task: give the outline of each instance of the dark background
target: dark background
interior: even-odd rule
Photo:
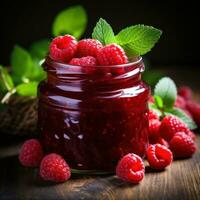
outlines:
[[[18,0],[12,1],[6,0],[0,1],[0,42],[1,46],[0,55],[0,64],[9,64],[9,58],[10,52],[14,44],[18,43],[27,49],[32,41],[47,37],[51,37],[51,25],[53,19],[57,13],[71,5],[82,4],[88,12],[89,21],[87,30],[84,36],[89,37],[96,22],[101,17],[105,18],[112,26],[115,32],[119,31],[120,29],[129,25],[141,23],[154,26],[163,30],[163,34],[160,41],[153,50],[152,52],[148,53],[148,57],[154,66],[160,66],[169,65],[173,66],[175,65],[181,68],[188,66],[196,67],[198,65],[199,49],[198,43],[199,43],[200,32],[198,28],[199,24],[198,20],[199,16],[198,4],[194,0],[186,1],[151,1],[133,0],[129,1],[125,0],[118,0],[113,1],[109,0],[105,1],[98,1],[90,0],[86,1],[82,0],[36,0],[32,1]]]

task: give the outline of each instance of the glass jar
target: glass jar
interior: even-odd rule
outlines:
[[[135,153],[143,157],[148,145],[148,109],[149,87],[141,79],[141,74],[144,70],[144,65],[141,57],[139,57],[133,62],[124,65],[108,66],[74,66],[53,61],[50,57],[47,57],[43,66],[47,73],[47,80],[40,83],[39,88],[39,101],[38,124],[42,143],[46,152],[55,152],[61,154],[69,164],[71,168],[82,170],[99,170],[110,171],[114,170],[119,159],[124,155],[131,152]]]

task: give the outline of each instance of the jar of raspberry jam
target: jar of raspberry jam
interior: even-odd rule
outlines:
[[[141,79],[141,74],[144,70],[144,64],[140,56],[134,61],[124,65],[108,66],[74,66],[54,61],[49,57],[47,57],[43,66],[47,73],[47,80],[40,83],[39,88],[39,112],[38,124],[42,143],[46,152],[56,152],[63,156],[69,164],[71,168],[82,170],[94,170],[113,171],[119,159],[124,155],[132,152],[144,157],[148,142],[148,109],[149,87]]]

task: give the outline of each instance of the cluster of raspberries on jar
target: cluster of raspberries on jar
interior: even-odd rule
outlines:
[[[128,59],[123,48],[116,44],[111,44],[104,46],[101,43],[101,42],[95,39],[83,39],[78,42],[73,36],[69,35],[65,35],[63,36],[59,36],[53,39],[50,45],[49,50],[49,54],[51,58],[55,61],[61,62],[72,65],[85,66],[89,66],[104,65],[102,66],[111,65],[117,65],[124,64],[128,62]]]
[[[154,110],[149,110],[149,145],[146,152],[146,158],[150,167],[154,170],[163,170],[172,163],[173,159],[186,158],[190,157],[196,152],[195,139],[195,134],[189,129],[185,123],[178,118],[172,115],[165,116],[162,121]],[[71,65],[85,66],[106,65],[116,65],[128,63],[128,59],[123,49],[119,46],[115,44],[112,44],[104,46],[98,41],[93,39],[84,39],[77,42],[74,37],[68,35],[60,36],[54,39],[50,45],[49,54],[52,59],[59,62],[67,63]],[[36,139],[30,139],[25,142],[22,147],[19,156],[20,163],[24,166],[29,167],[39,167],[39,173],[42,178],[47,181],[59,182],[63,182],[69,179],[71,175],[71,170],[69,166],[62,156],[55,153],[52,153],[45,155],[40,141]],[[126,154],[119,161],[116,167],[116,175],[123,180],[134,183],[139,183],[144,178],[145,172],[145,166],[141,157],[133,153]],[[194,119],[196,123],[200,126],[200,105],[192,99],[192,92],[190,88],[186,87],[181,87],[178,92],[179,94],[176,100],[175,106],[183,110]],[[154,102],[153,97],[149,101]]]

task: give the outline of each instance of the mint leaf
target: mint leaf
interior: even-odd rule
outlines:
[[[8,72],[7,69],[1,66],[0,67],[0,81],[1,89],[5,91],[5,89],[9,91],[10,91],[14,88],[14,84],[11,77]]]
[[[176,99],[177,95],[177,91],[176,86],[173,80],[167,77],[163,77],[165,78],[160,79],[158,83],[156,85],[154,91],[154,95],[158,96],[162,99],[163,103],[163,107],[164,109],[168,109],[172,108]]]
[[[50,40],[48,39],[43,39],[38,41],[37,41],[33,43],[32,44],[30,47],[30,53],[33,58],[40,60],[42,59],[47,55],[50,42]]]
[[[107,23],[105,19],[100,18],[93,30],[92,37],[93,39],[97,39],[98,40],[104,45],[108,44],[113,43],[116,41],[115,38],[114,33],[111,26]]]
[[[188,128],[192,130],[197,128],[197,126],[194,121],[193,121],[191,117],[188,116],[185,112],[180,109],[176,108],[174,108],[172,109],[167,112],[164,113],[167,115],[171,114],[175,116],[176,116],[182,120],[188,127]]]
[[[32,75],[33,71],[33,64],[32,59],[30,55],[26,50],[21,47],[17,45],[16,45],[13,50],[11,54],[11,64],[14,77],[14,80],[18,83],[22,82],[24,78],[28,78]]]
[[[70,34],[77,38],[78,39],[81,37],[85,30],[87,25],[87,15],[85,9],[81,6],[74,6],[67,8],[68,9],[62,11],[55,17],[52,28],[52,32],[54,36],[62,35],[66,34]]]
[[[126,54],[130,57],[141,55],[143,55],[150,51],[154,46],[157,41],[158,41],[162,33],[162,31],[151,26],[148,26],[140,24],[139,25],[131,26],[126,28],[122,30],[116,35],[116,39],[118,44],[123,47],[126,52]]]
[[[38,82],[27,82],[29,83],[24,83],[17,85],[16,90],[17,94],[21,96],[37,96],[37,90]]]
[[[163,108],[163,102],[161,97],[160,96],[156,96],[155,94],[154,98],[156,106],[161,109]]]

